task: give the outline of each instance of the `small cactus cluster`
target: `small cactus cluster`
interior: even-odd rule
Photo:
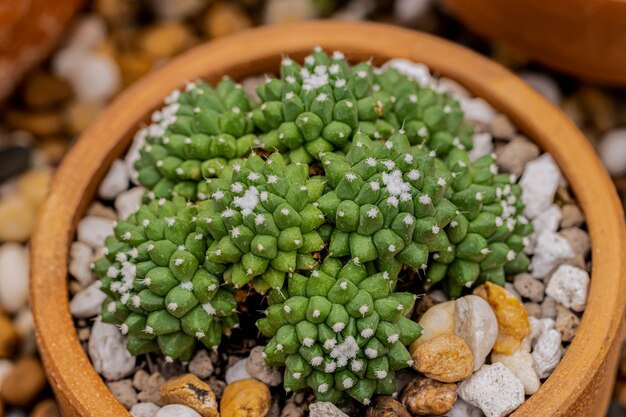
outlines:
[[[413,361],[407,347],[421,335],[421,327],[405,316],[412,310],[416,295],[404,292],[394,292],[394,282],[386,271],[369,275],[365,266],[351,261],[344,264],[339,259],[328,257],[318,269],[313,269],[308,277],[297,273],[290,276],[287,288],[270,296],[270,305],[266,312],[266,317],[258,321],[258,326],[263,334],[271,338],[264,350],[267,364],[274,366],[285,366],[284,385],[287,391],[300,391],[308,387],[312,389],[319,401],[337,402],[346,394],[364,404],[368,404],[374,394],[391,395],[396,393],[395,371],[411,366]]]
[[[189,360],[198,340],[210,349],[218,347],[222,336],[238,325],[235,291],[247,285],[268,298],[267,315],[256,323],[260,331],[270,339],[265,349],[267,364],[285,367],[285,388],[290,391],[312,388],[318,399],[335,402],[347,395],[366,405],[375,393],[388,395],[395,393],[395,372],[413,363],[406,347],[421,335],[419,326],[408,318],[414,302],[413,295],[395,291],[404,269],[423,271],[425,289],[440,284],[452,298],[461,296],[463,289],[488,280],[503,285],[505,275],[527,270],[529,261],[522,251],[533,228],[524,217],[521,189],[509,175],[499,174],[492,154],[470,161],[473,132],[456,100],[390,67],[379,69],[366,62],[350,66],[341,52],[329,56],[317,48],[301,66],[287,57],[282,60],[280,78],[269,78],[257,89],[258,99],[248,98],[241,87],[227,78],[214,89],[201,82],[188,83],[184,92],[173,92],[163,109],[153,114],[153,124],[138,133],[141,146],[135,166],[139,182],[148,189],[139,211],[115,225],[115,234],[107,239],[107,254],[93,265],[108,298],[103,305],[103,321],[117,324],[128,337],[128,347],[132,354],[161,351],[170,359]]]
[[[236,302],[232,291],[223,285],[219,268],[204,262],[208,239],[196,225],[197,208],[179,196],[170,201],[163,198],[144,205],[127,219],[117,221],[114,234],[106,239],[105,256],[94,263],[94,270],[100,278],[100,288],[109,297],[103,302],[102,318],[104,322],[118,325],[122,333],[128,335],[128,350],[135,355],[160,350],[169,358],[188,360],[191,356],[198,340],[208,347],[215,349],[220,343],[222,334],[237,326]]]

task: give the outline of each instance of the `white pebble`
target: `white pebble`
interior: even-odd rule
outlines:
[[[126,341],[116,326],[110,324],[104,323],[98,318],[92,327],[88,346],[89,357],[96,371],[108,380],[117,380],[125,377],[131,374],[135,369],[136,358],[129,353],[126,347]]]
[[[310,417],[348,417],[348,415],[343,412],[332,403],[330,402],[318,402],[310,404],[309,409],[310,413]]]
[[[93,249],[85,243],[78,241],[74,241],[70,247],[69,256],[69,267],[68,267],[70,274],[80,282],[83,286],[87,286],[93,282],[95,278],[90,266],[94,253]]]
[[[550,232],[544,232],[538,236],[534,253],[531,263],[531,273],[535,278],[544,279],[550,271],[551,271],[562,261],[573,257],[574,253],[567,239],[556,233]]]
[[[252,378],[252,376],[248,373],[247,368],[248,358],[244,358],[235,363],[234,365],[227,369],[225,377],[226,384],[230,384],[236,381],[246,379]]]
[[[487,155],[493,152],[493,139],[490,133],[475,133],[473,137],[473,147],[468,153],[469,158],[473,162],[485,155]]]
[[[576,312],[581,312],[585,309],[590,279],[587,271],[577,267],[569,265],[561,265],[552,275],[546,289],[546,294],[553,298],[562,305]]]
[[[104,19],[96,14],[89,14],[78,21],[74,26],[67,42],[67,46],[76,49],[91,50],[98,47],[106,40],[107,34],[107,27]]]
[[[265,24],[273,24],[291,22],[313,19],[318,18],[319,12],[311,0],[270,0],[266,2],[263,14],[263,20]]]
[[[78,240],[87,244],[93,248],[97,249],[104,246],[106,237],[112,235],[114,231],[114,221],[106,218],[94,216],[85,216],[79,223],[77,227],[77,236]]]
[[[439,91],[446,93],[456,98],[462,97],[465,98],[470,98],[471,96],[470,92],[466,88],[456,81],[452,79],[446,77],[442,77],[437,80],[437,86]]]
[[[542,73],[526,72],[519,73],[519,75],[527,84],[552,103],[558,106],[562,99],[562,94],[558,85],[554,79]]]
[[[102,55],[94,53],[84,53],[81,58],[74,67],[69,70],[69,74],[65,77],[66,81],[71,85],[76,96],[79,102],[96,103],[107,101],[121,88],[121,75],[120,70],[117,64],[112,58]]]
[[[154,417],[160,409],[159,406],[151,402],[141,402],[141,403],[134,404],[130,410],[130,414],[134,417]]]
[[[601,138],[598,151],[601,159],[605,167],[610,174],[617,177],[626,174],[626,128],[622,128],[610,131]]]
[[[491,123],[497,114],[493,108],[484,100],[480,98],[466,98],[458,97],[466,121],[477,122],[487,125]]]
[[[430,9],[433,0],[397,0],[394,5],[394,16],[396,20],[406,23],[409,23],[419,19],[421,17]]]
[[[460,383],[458,390],[459,396],[465,401],[472,405],[479,407],[487,417],[504,417],[519,407],[524,401],[524,387],[521,381],[510,370],[500,363],[496,363],[491,365],[484,365],[468,379]]]
[[[474,371],[477,371],[484,363],[486,358],[496,341],[498,334],[498,325],[496,317],[493,311],[489,305],[483,298],[473,295],[468,295],[456,300],[455,313],[455,334],[466,341],[472,352],[474,360]]]
[[[422,86],[433,86],[436,82],[432,76],[429,69],[426,65],[408,60],[404,59],[396,58],[388,61],[382,66],[382,69],[393,68],[402,74],[413,80],[417,81]]]
[[[143,195],[144,195],[146,191],[145,187],[135,187],[123,192],[119,193],[115,199],[114,206],[117,212],[119,218],[124,220],[128,218],[131,214],[135,213],[139,208],[141,204]]]
[[[454,334],[455,330],[455,301],[448,301],[436,304],[428,309],[420,318],[419,323],[423,330],[422,331],[421,337],[416,340],[415,345],[418,346],[435,337],[441,335],[450,334]]]
[[[532,220],[533,227],[536,234],[540,234],[544,232],[557,232],[562,216],[561,209],[555,204],[551,204],[550,206]]]
[[[471,405],[459,398],[458,398],[453,407],[450,411],[446,413],[446,417],[485,417],[481,409],[472,405]]]
[[[525,214],[529,219],[533,219],[547,209],[553,202],[555,193],[562,179],[561,173],[552,156],[546,153],[527,164],[519,184],[523,190],[522,199],[525,205]]]
[[[124,162],[120,159],[113,160],[113,162],[107,174],[102,181],[98,189],[98,196],[103,199],[110,200],[114,199],[117,195],[128,188],[129,176]]]
[[[203,417],[197,412],[191,408],[183,405],[177,404],[173,404],[171,405],[167,405],[163,407],[156,413],[154,417]]]
[[[69,305],[72,316],[76,318],[89,318],[97,316],[100,312],[102,303],[106,298],[106,294],[101,291],[99,283],[94,283],[74,295]]]
[[[523,383],[524,389],[526,395],[531,395],[538,391],[541,384],[538,376],[534,368],[534,360],[529,350],[529,341],[525,339],[525,341],[513,354],[509,355],[493,352],[491,355],[491,363],[501,363],[509,369]]]
[[[27,304],[28,297],[29,267],[28,249],[20,244],[14,243],[6,243],[0,247],[0,305],[7,313],[17,313],[21,308]]]
[[[535,370],[541,379],[547,378],[557,366],[560,361],[562,356],[561,337],[560,333],[547,323],[544,323],[543,330],[533,344],[532,356],[535,363]],[[553,324],[555,322],[550,319]]]

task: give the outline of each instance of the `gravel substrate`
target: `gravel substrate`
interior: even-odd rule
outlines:
[[[506,116],[498,113],[483,100],[471,97],[464,88],[451,79],[431,80],[460,100],[468,121],[476,127],[472,159],[494,152],[500,170],[515,175],[524,190],[525,214],[536,230],[527,243],[525,251],[531,258],[531,272],[507,277],[506,296],[521,301],[528,319],[514,312],[530,326],[530,333],[513,355],[489,353],[499,329],[495,318],[512,307],[487,304],[482,298],[470,295],[449,303],[442,291],[431,291],[421,297],[412,316],[427,330],[419,341],[421,355],[436,354],[439,362],[463,365],[462,359],[445,357],[429,340],[435,335],[447,334],[449,323],[457,324],[456,336],[449,336],[453,348],[459,335],[465,340],[473,354],[471,377],[458,384],[441,383],[412,370],[404,370],[399,374],[397,390],[401,400],[413,415],[444,414],[451,416],[504,416],[515,410],[528,396],[533,394],[556,367],[575,334],[584,309],[589,285],[590,245],[584,224],[584,218],[553,159],[516,130]],[[101,256],[105,237],[113,232],[113,223],[117,217],[125,218],[137,208],[144,190],[133,183],[132,150],[125,159],[116,160],[98,190],[98,197],[79,224],[77,238],[70,251],[70,290],[72,294],[70,309],[76,321],[77,332],[96,369],[120,402],[136,416],[198,415],[190,407],[200,411],[191,399],[170,394],[178,389],[178,376],[197,377],[196,385],[207,384],[220,402],[226,387],[257,380],[262,387],[249,387],[253,398],[259,398],[260,405],[256,415],[263,416],[262,411],[267,405],[271,416],[317,416],[364,415],[364,408],[350,404],[339,410],[330,403],[315,403],[311,393],[286,395],[281,386],[282,371],[266,366],[261,355],[264,338],[246,338],[257,333],[254,324],[263,305],[262,298],[241,290],[237,292],[242,330],[237,330],[215,351],[198,350],[189,363],[167,362],[158,355],[144,355],[134,358],[126,352],[123,337],[115,326],[103,323],[97,318],[104,296],[89,268],[90,263]],[[406,409],[389,396],[370,406],[375,411],[390,406]],[[408,274],[403,280],[409,288],[421,279],[418,274]],[[178,408],[160,407],[173,402],[179,403]],[[222,416],[228,415],[222,400]],[[271,396],[263,396],[269,386]]]

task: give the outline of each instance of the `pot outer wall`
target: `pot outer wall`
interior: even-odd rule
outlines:
[[[623,49],[626,44],[626,0],[443,0],[456,16],[478,34],[488,38],[504,42],[534,59],[555,69],[583,79],[604,84],[626,85],[626,54]]]
[[[149,120],[150,113],[161,105],[164,97],[187,81],[203,78],[213,84],[225,74],[237,79],[266,72],[276,72],[282,56],[286,54],[301,61],[317,45],[329,50],[341,50],[353,61],[372,59],[376,65],[392,58],[405,58],[428,65],[432,71],[454,79],[510,117],[520,130],[553,156],[567,178],[585,214],[592,243],[593,270],[587,309],[575,338],[559,366],[539,390],[514,413],[514,417],[555,417],[602,416],[607,409],[622,336],[622,322],[626,293],[624,261],[626,257],[624,218],[622,208],[613,185],[589,144],[568,118],[506,69],[471,51],[433,36],[394,27],[369,23],[348,23],[327,21],[278,26],[256,29],[196,47],[125,90],[93,124],[71,150],[56,173],[36,231],[32,240],[31,277],[30,293],[40,351],[53,388],[67,416],[105,417],[129,414],[113,396],[91,365],[78,340],[69,311],[67,284],[68,248],[74,239],[76,226],[94,196],[98,185],[114,159],[123,155],[139,125]]]

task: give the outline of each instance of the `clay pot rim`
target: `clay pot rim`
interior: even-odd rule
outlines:
[[[570,184],[586,217],[592,243],[593,270],[588,305],[576,337],[558,367],[537,393],[522,405],[512,416],[553,416],[570,415],[578,399],[600,398],[605,408],[610,394],[597,392],[597,373],[606,366],[606,361],[615,361],[626,297],[626,275],[622,267],[626,254],[624,216],[615,189],[590,145],[569,119],[506,69],[462,47],[433,36],[380,24],[325,21],[268,27],[246,31],[234,36],[201,45],[175,59],[163,68],[150,74],[123,92],[91,126],[68,154],[55,175],[32,242],[30,294],[40,352],[52,385],[66,414],[99,417],[129,414],[108,390],[80,346],[69,311],[67,284],[67,263],[69,246],[74,239],[76,227],[113,159],[122,155],[127,148],[137,127],[171,90],[200,77],[214,83],[224,72],[236,79],[276,69],[281,56],[286,54],[300,59],[318,45],[329,50],[340,50],[353,60],[365,60],[371,57],[379,64],[391,58],[405,58],[426,64],[432,71],[455,80],[508,116],[519,129],[554,157]]]

